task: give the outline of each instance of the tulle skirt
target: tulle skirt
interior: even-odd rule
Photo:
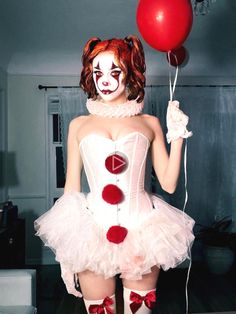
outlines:
[[[54,251],[56,260],[60,263],[62,272],[62,277],[69,293],[73,294],[80,297],[81,295],[74,287],[74,274],[85,270],[89,270],[108,278],[120,274],[120,277],[132,280],[137,280],[141,279],[143,275],[151,272],[151,267],[156,265],[164,270],[175,267],[189,257],[190,250],[194,239],[192,230],[194,225],[194,220],[186,214],[176,208],[171,206],[160,198],[153,194],[149,195],[155,208],[153,208],[142,223],[136,228],[132,229],[128,229],[128,233],[124,241],[119,244],[115,244],[107,240],[106,235],[107,231],[97,224],[89,210],[85,194],[77,192],[69,192],[60,197],[51,209],[37,219],[35,223],[36,234],[42,239],[46,246],[50,247]]]

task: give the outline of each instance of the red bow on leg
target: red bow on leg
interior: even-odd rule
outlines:
[[[155,291],[151,291],[144,296],[143,297],[136,293],[132,291],[131,290],[130,297],[130,301],[132,301],[131,305],[130,303],[130,308],[133,314],[137,312],[140,307],[141,307],[143,302],[144,302],[146,306],[150,309],[153,309],[155,305],[156,299],[156,295]]]
[[[112,310],[109,306],[113,304],[114,303],[112,299],[110,297],[106,297],[103,301],[102,304],[98,305],[90,305],[89,308],[89,313],[92,314],[106,314],[104,313],[110,314],[114,314]],[[105,311],[106,308],[106,313]]]

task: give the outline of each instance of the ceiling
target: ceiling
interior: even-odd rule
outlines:
[[[92,36],[96,36],[102,39],[114,37],[124,37],[129,34],[139,35],[135,19],[138,0],[12,0],[0,0],[0,66],[12,74],[61,75],[77,75],[80,71],[80,61],[82,49],[86,41]],[[190,34],[184,45],[188,51],[189,59],[185,66],[181,68],[182,74],[186,76],[211,76],[232,77],[236,76],[236,37],[235,33],[236,27],[236,0],[216,0],[211,6],[210,12],[204,16],[194,16],[193,26]],[[147,76],[166,75],[168,67],[165,54],[150,48],[143,40],[147,64]]]

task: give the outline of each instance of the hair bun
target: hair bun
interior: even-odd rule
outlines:
[[[134,44],[134,37],[138,38],[136,36],[128,35],[130,36],[126,36],[124,39],[124,42],[131,48],[133,48]]]
[[[97,37],[94,37],[92,38],[88,41],[90,53],[92,51],[99,42],[101,42],[101,39]]]

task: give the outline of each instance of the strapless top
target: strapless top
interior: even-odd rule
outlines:
[[[93,214],[96,221],[101,225],[108,227],[112,224],[120,223],[124,226],[128,227],[135,226],[143,219],[143,215],[152,209],[152,204],[149,196],[144,187],[145,172],[147,153],[150,146],[150,140],[142,133],[138,131],[134,131],[116,140],[111,139],[95,133],[87,134],[81,141],[79,146],[85,172],[90,190],[87,198],[89,205],[89,209]],[[108,203],[103,197],[104,187],[109,185],[115,185],[122,193],[122,201],[117,204]],[[106,166],[110,159],[113,164],[113,170],[118,170],[122,168],[122,171],[112,171]],[[114,193],[108,190],[108,194],[114,194]]]

